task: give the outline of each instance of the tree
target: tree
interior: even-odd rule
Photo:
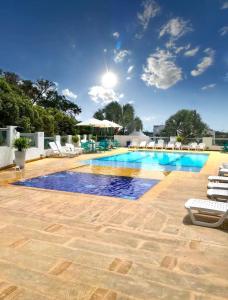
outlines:
[[[141,120],[137,117],[135,117],[135,113],[134,108],[131,104],[126,104],[122,106],[117,102],[111,102],[102,109],[103,110],[99,109],[94,115],[94,118],[101,120],[108,119],[106,120],[112,121],[119,124],[123,126],[122,133],[127,134],[132,132],[136,129],[137,130],[141,130],[143,129],[143,125]]]
[[[34,83],[30,80],[21,80],[17,74],[9,72],[4,72],[2,71],[0,75],[0,127],[4,127],[7,125],[14,125],[22,127],[22,132],[27,132],[44,131],[46,135],[50,136],[54,134],[75,134],[75,128],[77,121],[75,116],[82,111],[77,105],[58,93],[53,82],[41,79]]]
[[[98,111],[94,113],[93,117],[99,120],[104,120],[104,111],[101,109],[98,110]]]
[[[202,120],[200,115],[194,110],[188,110],[184,109],[177,112],[177,113],[173,115],[166,121],[164,130],[162,131],[162,135],[167,136],[174,136],[178,135],[184,138],[184,140],[187,138],[192,138],[201,137],[207,132],[208,128],[208,127]]]

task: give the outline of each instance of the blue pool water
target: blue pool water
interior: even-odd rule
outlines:
[[[94,159],[89,161],[90,165],[107,166],[114,167],[133,168],[137,168],[149,170],[170,171],[176,170],[180,171],[184,171],[199,172],[206,162],[208,158],[208,154],[195,153],[173,152],[144,151],[133,151],[122,154]]]
[[[157,184],[160,180],[136,178],[119,176],[101,175],[86,173],[74,172],[67,171],[63,172],[60,172],[38,177],[30,179],[19,181],[13,184],[24,186],[53,190],[90,194],[123,198],[131,200],[136,200],[152,187]]]

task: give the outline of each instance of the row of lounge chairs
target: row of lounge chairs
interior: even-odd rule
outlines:
[[[65,146],[62,146],[59,141],[55,141],[57,142],[49,142],[49,145],[51,150],[51,154],[54,155],[60,156],[65,157],[63,156],[73,157],[77,155],[82,154],[83,150],[81,147],[74,147],[74,145],[69,143],[66,143]]]
[[[219,227],[225,220],[228,216],[228,163],[223,163],[219,169],[218,176],[208,176],[207,194],[208,198],[213,200],[194,199],[190,199],[185,203],[185,207],[188,211],[190,217],[193,224],[202,226],[213,227],[211,228]],[[198,210],[198,213],[203,214],[209,216],[214,216],[218,218],[214,223],[203,221],[197,220],[193,212]]]
[[[129,146],[129,148],[139,148],[158,149],[162,149],[181,150],[204,150],[206,149],[206,145],[204,143],[200,143],[198,144],[195,142],[188,145],[182,145],[182,143],[180,142],[171,142],[171,141],[166,144],[165,144],[164,140],[161,139],[157,141],[157,144],[155,141],[151,141],[148,143],[145,141],[143,141],[139,143],[135,141],[132,142]]]

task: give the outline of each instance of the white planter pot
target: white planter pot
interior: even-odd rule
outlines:
[[[25,163],[25,159],[26,151],[15,151],[15,162],[16,166],[19,166],[22,170],[24,167]]]

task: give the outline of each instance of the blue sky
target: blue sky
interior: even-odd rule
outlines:
[[[211,128],[221,130],[228,130],[227,114],[228,106],[228,0],[194,0],[190,1],[176,0],[149,0],[145,1],[135,0],[71,0],[65,1],[55,0],[9,0],[1,2],[0,15],[1,38],[0,43],[0,68],[18,73],[25,79],[33,79],[42,78],[49,79],[57,83],[59,91],[63,93],[82,108],[82,114],[78,117],[83,120],[91,117],[96,110],[111,101],[116,100],[123,104],[129,102],[134,104],[136,112],[143,121],[145,129],[152,129],[154,124],[162,124],[172,114],[181,109],[195,109],[201,114],[203,119]],[[107,69],[117,75],[118,84],[110,90],[101,85],[101,77]]]

